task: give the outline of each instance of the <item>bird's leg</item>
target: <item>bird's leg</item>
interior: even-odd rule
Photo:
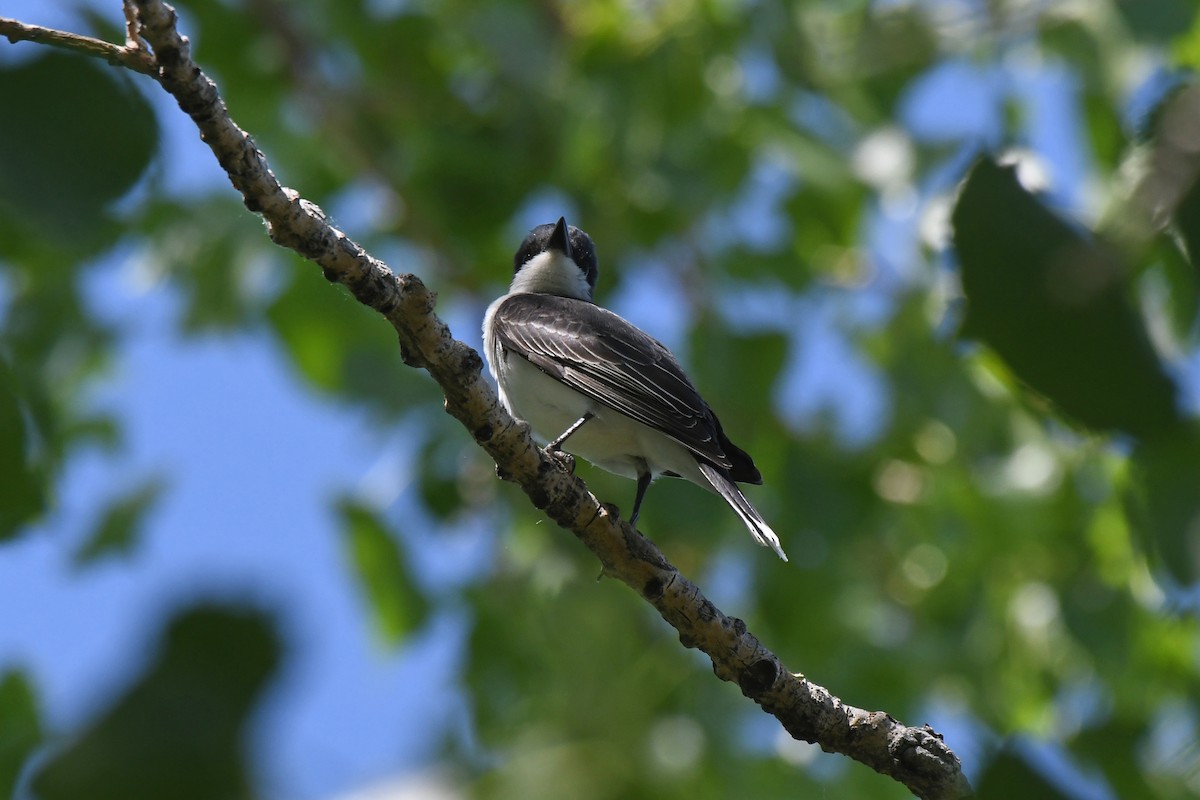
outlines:
[[[583,425],[594,417],[593,412],[586,412],[579,419],[545,447],[545,452],[557,461],[571,474],[574,470],[574,457],[567,453],[562,452],[561,448],[568,438],[580,429]]]
[[[589,411],[582,416],[559,436],[546,446],[547,452],[555,452],[559,451],[568,438],[580,429],[583,425],[594,417],[593,413]]]
[[[640,513],[640,508],[645,495],[652,478],[651,472],[647,469],[641,469],[638,474],[636,495],[632,512],[629,519],[629,524],[635,527]]]

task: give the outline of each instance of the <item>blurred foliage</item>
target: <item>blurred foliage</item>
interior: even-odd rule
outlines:
[[[418,589],[403,551],[383,522],[369,509],[347,499],[342,501],[340,508],[345,532],[345,547],[349,560],[357,573],[375,620],[375,627],[381,637],[389,644],[399,643],[424,622],[428,604]]]
[[[23,524],[45,511],[48,479],[34,454],[27,429],[21,391],[9,366],[0,359],[0,438],[5,444],[0,453],[0,540],[14,536]]]
[[[1054,785],[1043,772],[1039,772],[1020,752],[1006,749],[998,753],[979,779],[975,787],[978,797],[985,800],[1020,797],[1026,800],[1070,800],[1074,795],[1067,789]]]
[[[31,787],[37,797],[53,800],[171,797],[186,800],[253,797],[251,773],[243,762],[241,738],[247,718],[282,658],[281,644],[267,615],[242,608],[202,606],[177,613],[162,635],[157,654],[142,676],[104,713],[38,768]]]
[[[1200,570],[1200,447],[1175,398],[1195,398],[1197,191],[1193,182],[1156,217],[1129,201],[1164,140],[1138,130],[1200,63],[1200,24],[1192,2],[772,3],[702,0],[631,2],[180,0],[183,25],[198,58],[280,175],[393,268],[419,272],[471,331],[508,278],[513,249],[529,225],[565,213],[598,241],[602,300],[639,283],[632,267],[649,264],[677,290],[678,309],[641,297],[639,323],[684,318],[680,350],[732,438],[754,455],[767,484],[750,490],[794,560],[783,565],[753,547],[719,501],[677,481],[655,484],[642,527],[727,610],[745,621],[789,665],[853,704],[952,729],[981,790],[1071,797],[1071,771],[1105,781],[1116,797],[1190,798],[1200,791],[1200,635],[1194,589]],[[150,81],[61,54],[0,68],[0,97],[29,114],[0,114],[0,540],[16,536],[55,504],[55,487],[72,455],[120,440],[120,428],[85,402],[123,340],[86,297],[90,265],[136,237],[138,264],[181,296],[180,331],[193,337],[236,328],[263,332],[315,389],[366,408],[382,430],[441,403],[427,377],[403,368],[392,332],[301,260],[274,247],[228,187],[197,195],[170,191],[156,123],[140,93],[159,91]],[[441,756],[470,795],[490,798],[795,796],[901,798],[903,789],[860,766],[788,741],[624,588],[593,580],[597,565],[509,487],[483,481],[484,460],[453,425],[434,424],[419,448],[417,486],[431,526],[501,503],[492,571],[468,586],[430,592],[392,534],[394,516],[341,500],[347,564],[383,637],[399,642],[443,607],[469,610],[473,631],[461,683],[471,709],[472,735],[443,742]],[[244,796],[252,784],[237,736],[278,651],[262,619],[208,611],[194,647],[172,637],[138,684],[41,768],[34,782],[39,797],[98,796]],[[1079,183],[1036,196],[992,161],[981,161],[959,202],[953,194],[984,148],[1045,147],[1047,100],[1029,87],[1041,76],[1066,76],[1065,146],[1041,156],[1082,163]],[[136,545],[137,523],[158,492],[149,484],[111,506],[85,554]],[[33,690],[11,674],[0,687],[0,720],[29,719]],[[229,687],[234,695],[202,732],[174,725]],[[580,466],[600,497],[627,505],[631,484]],[[241,679],[218,657],[235,627],[250,645]],[[132,768],[127,756],[152,733],[158,771]],[[1047,295],[1046,276],[1066,268],[1083,294]],[[203,771],[213,782],[181,794],[170,770]],[[40,733],[35,722],[0,749],[17,760]],[[1067,788],[1045,778],[1038,751],[1067,766]],[[1134,236],[1111,235],[1129,217],[1151,220]],[[739,317],[725,303],[745,294],[759,304]],[[969,344],[954,335],[964,298]],[[850,416],[870,400],[871,419]]]
[[[158,478],[150,478],[141,482],[138,486],[117,496],[103,512],[93,530],[75,553],[74,562],[83,567],[107,556],[125,556],[136,550],[144,523],[144,519],[166,488],[165,482]]]
[[[133,88],[134,78],[114,71],[96,60],[49,50],[28,63],[0,68],[0,92],[9,108],[21,111],[0,116],[0,151],[9,154],[0,173],[0,213],[49,239],[59,237],[64,220],[69,220],[70,237],[64,239],[80,248],[101,245],[116,228],[105,206],[127,193],[153,159],[158,137],[156,121],[145,98]],[[87,125],[103,135],[81,136],[80,120],[86,110]]]
[[[288,351],[295,366],[315,387],[330,393],[346,395],[368,405],[381,416],[397,415],[401,411],[437,402],[440,396],[428,376],[405,371],[393,331],[363,311],[343,288],[333,288],[318,272],[297,270],[290,283],[269,305],[264,316]],[[329,306],[321,313],[313,313],[321,305]]]
[[[985,157],[972,169],[957,201],[952,222],[967,308],[961,335],[979,338],[996,350],[1022,380],[1051,400],[1060,410],[1097,430],[1122,430],[1139,437],[1160,437],[1180,426],[1176,386],[1166,374],[1142,320],[1129,301],[1126,277],[1130,271],[1117,257],[1075,231],[1048,210],[1020,185],[1015,167],[1003,168]]]
[[[38,704],[33,688],[23,674],[15,670],[7,670],[0,679],[0,795],[12,797],[20,771],[29,755],[36,749],[42,738]]]

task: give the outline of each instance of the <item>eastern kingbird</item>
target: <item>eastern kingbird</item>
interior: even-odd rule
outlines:
[[[657,476],[681,477],[720,495],[739,516],[759,544],[770,547],[786,561],[779,539],[734,482],[762,484],[762,477],[749,455],[729,441],[717,418],[665,346],[629,322],[592,302],[598,271],[594,244],[587,234],[560,218],[556,224],[541,224],[527,235],[514,257],[514,277],[509,291],[487,309],[483,327],[486,356],[502,401],[511,414],[528,422],[535,436],[545,442],[550,453],[569,445],[567,450],[612,473],[636,479],[638,488],[629,522],[635,526],[648,485]]]

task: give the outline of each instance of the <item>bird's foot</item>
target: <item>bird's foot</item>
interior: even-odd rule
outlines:
[[[554,461],[568,474],[574,474],[575,466],[575,459],[573,455],[556,448],[547,447],[543,450],[549,458]]]

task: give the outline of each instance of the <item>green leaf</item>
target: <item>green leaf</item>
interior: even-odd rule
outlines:
[[[0,208],[55,237],[87,238],[103,224],[106,205],[128,192],[150,163],[159,143],[156,118],[146,101],[122,72],[96,63],[93,59],[51,51],[32,61],[16,65],[0,65],[0,95],[8,112],[0,115],[0,153],[8,154],[0,168]]]
[[[154,248],[147,256],[158,269],[170,275],[173,282],[183,290],[187,303],[182,322],[183,329],[189,333],[242,326],[249,321],[258,322],[261,310],[271,298],[275,271],[289,268],[284,252],[262,235],[261,221],[248,213],[231,192],[206,199],[189,198],[187,202],[169,201],[146,204],[137,221],[140,230],[153,235]]]
[[[343,519],[344,548],[354,568],[374,619],[375,628],[387,644],[396,645],[422,624],[428,612],[428,603],[417,588],[404,552],[386,526],[373,511],[347,498],[341,502],[340,509]]]
[[[1168,246],[1157,247],[1151,254],[1162,258],[1170,285],[1172,306],[1188,311],[1187,317],[1177,323],[1186,330],[1195,317],[1196,285],[1200,272],[1200,181],[1194,171],[1196,165],[1194,155],[1188,148],[1195,119],[1200,113],[1200,84],[1185,82],[1173,87],[1146,115],[1141,127],[1148,144],[1143,158],[1149,171],[1139,179],[1137,204],[1147,211],[1170,211],[1171,236]],[[1181,248],[1186,261],[1182,265],[1177,254]]]
[[[445,520],[458,512],[465,505],[457,474],[450,472],[431,460],[437,454],[439,442],[435,440],[429,442],[423,449],[419,472],[419,487],[425,508],[438,519]]]
[[[1159,433],[1179,423],[1175,384],[1170,380],[1128,295],[1127,272],[1116,253],[1084,235],[1052,213],[1019,183],[1014,169],[984,158],[973,167],[953,213],[954,241],[968,305],[962,333],[988,343],[1023,382],[1055,403],[1060,410],[1089,428],[1118,429],[1139,436]]]
[[[1152,3],[1141,0],[1118,0],[1116,7],[1124,22],[1137,37],[1159,42],[1168,41],[1189,28],[1196,17],[1196,6],[1193,0],[1156,0]]]
[[[32,782],[38,800],[124,800],[156,797],[177,800],[204,800],[251,797],[250,778],[243,757],[244,727],[260,696],[280,664],[281,646],[272,619],[259,612],[234,607],[200,606],[174,616],[160,640],[157,656],[134,684],[109,709],[41,767]]]
[[[1146,548],[1155,558],[1155,563],[1166,570],[1182,584],[1189,585],[1200,578],[1200,431],[1193,427],[1169,437],[1164,437],[1143,443],[1134,453],[1130,502],[1132,511],[1131,516]]]
[[[38,464],[30,438],[26,412],[14,374],[5,360],[0,359],[0,444],[0,497],[0,541],[14,537],[21,526],[42,513],[46,509],[47,497],[46,476],[43,468]]]
[[[1101,770],[1109,782],[1112,796],[1122,798],[1176,796],[1165,793],[1155,794],[1155,788],[1161,789],[1169,778],[1160,774],[1151,776],[1158,785],[1153,788],[1147,774],[1137,767],[1144,757],[1149,731],[1144,720],[1118,713],[1098,726],[1082,730],[1073,745],[1073,751]],[[1129,653],[1123,652],[1119,655],[1124,663],[1121,675],[1124,684],[1129,668],[1127,661]]]
[[[1024,800],[1070,800],[1070,796],[1049,781],[1040,771],[1034,769],[1027,759],[1010,747],[1005,747],[989,763],[983,774],[978,778],[975,788],[979,800],[1000,800],[1004,798],[1020,798]]]
[[[1193,283],[1200,272],[1200,181],[1195,181],[1189,189],[1180,200],[1174,211],[1174,224],[1185,244],[1188,257],[1194,271],[1192,277]]]
[[[166,487],[165,480],[155,477],[144,480],[140,485],[118,497],[109,504],[90,535],[74,554],[73,561],[76,567],[89,565],[104,557],[128,556],[140,539],[145,516],[159,499]]]
[[[0,797],[11,797],[24,762],[41,741],[42,735],[37,700],[34,689],[22,673],[9,669],[0,680]]]
[[[312,263],[299,263],[291,284],[269,308],[267,315],[285,344],[295,364],[309,381],[322,390],[370,402],[373,408],[393,415],[411,404],[431,402],[437,396],[428,376],[403,366],[394,331],[383,318],[349,298],[343,288],[326,282]]]
[[[1190,342],[1196,333],[1195,325],[1200,313],[1200,268],[1189,262],[1188,255],[1197,252],[1189,241],[1186,255],[1171,236],[1161,235],[1156,237],[1145,257],[1162,276],[1167,290],[1164,305],[1172,332],[1178,342]],[[1200,246],[1200,240],[1196,240],[1196,246]]]

